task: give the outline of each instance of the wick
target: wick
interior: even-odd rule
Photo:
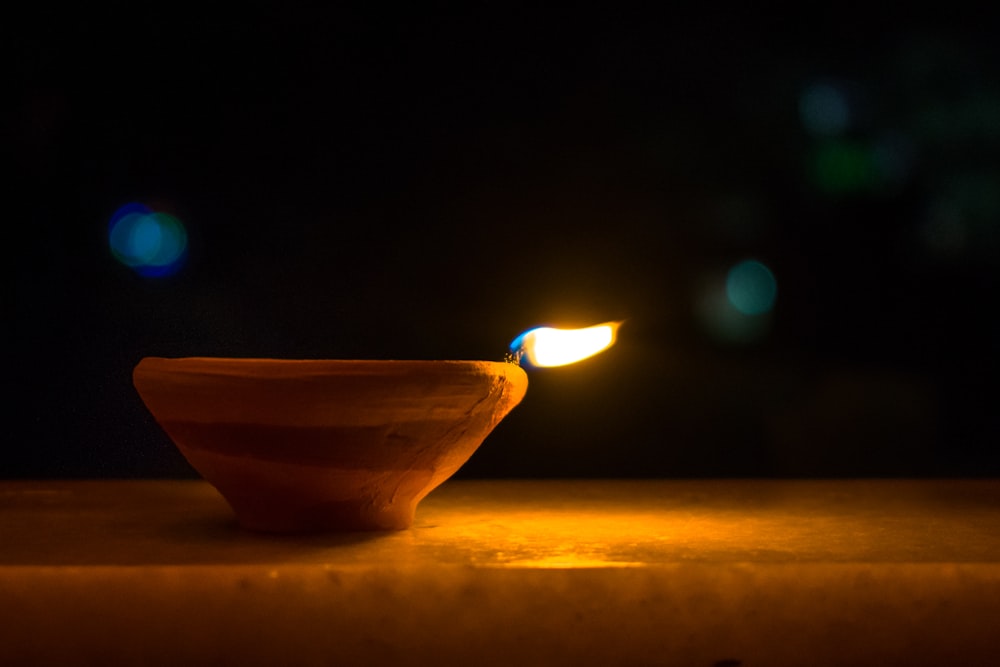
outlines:
[[[515,351],[511,351],[506,353],[504,360],[506,363],[510,363],[519,366],[524,354],[523,348],[520,348]]]

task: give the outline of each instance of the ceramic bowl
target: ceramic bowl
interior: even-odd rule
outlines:
[[[135,367],[132,380],[144,403],[193,467],[227,499],[242,526],[256,530],[278,532],[406,529],[411,524],[419,501],[459,469],[500,421],[525,395],[528,377],[518,365],[504,362],[454,361],[289,360],[216,358],[146,358]]]

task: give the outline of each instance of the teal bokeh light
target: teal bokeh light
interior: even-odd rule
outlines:
[[[733,307],[744,315],[759,315],[769,312],[774,306],[777,293],[777,286],[775,278],[769,268],[759,261],[753,260],[745,260],[732,267],[727,274],[726,287],[726,296]]]
[[[848,129],[851,119],[851,110],[847,97],[839,87],[829,83],[817,83],[807,87],[801,94],[799,102],[800,117],[805,128],[812,134],[826,136],[836,136],[842,134]]]
[[[109,223],[109,243],[112,253],[120,262],[146,277],[161,277],[176,273],[184,263],[187,247],[187,234],[183,224],[175,217],[166,213],[153,211],[141,204],[131,203],[118,208]]]

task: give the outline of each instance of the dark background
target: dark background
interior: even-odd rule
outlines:
[[[232,14],[181,13],[166,6],[41,11],[10,20],[5,135],[15,174],[7,179],[12,209],[4,245],[14,276],[8,316],[8,419],[14,424],[0,472],[4,477],[185,476],[194,474],[149,416],[131,386],[130,371],[142,356],[501,359],[511,338],[534,325],[575,326],[626,319],[615,348],[575,367],[533,371],[528,396],[461,471],[464,476],[967,476],[1000,474],[997,374],[1000,243],[1000,67],[994,17],[953,6],[925,17],[831,5],[775,14],[714,6],[655,16],[526,11],[495,3],[468,15],[280,8],[247,3]],[[108,247],[108,218],[128,201],[177,215],[191,236],[187,262],[173,277],[145,278],[115,260]],[[778,297],[772,313],[749,318],[727,310],[719,288],[728,268],[747,257],[763,261],[777,277]]]

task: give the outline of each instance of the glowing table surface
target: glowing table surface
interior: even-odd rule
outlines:
[[[404,532],[272,537],[239,529],[227,505],[211,486],[199,481],[0,481],[0,664],[499,664],[714,665],[989,664],[1000,652],[1000,480],[712,481],[451,481],[422,501],[413,528]]]

